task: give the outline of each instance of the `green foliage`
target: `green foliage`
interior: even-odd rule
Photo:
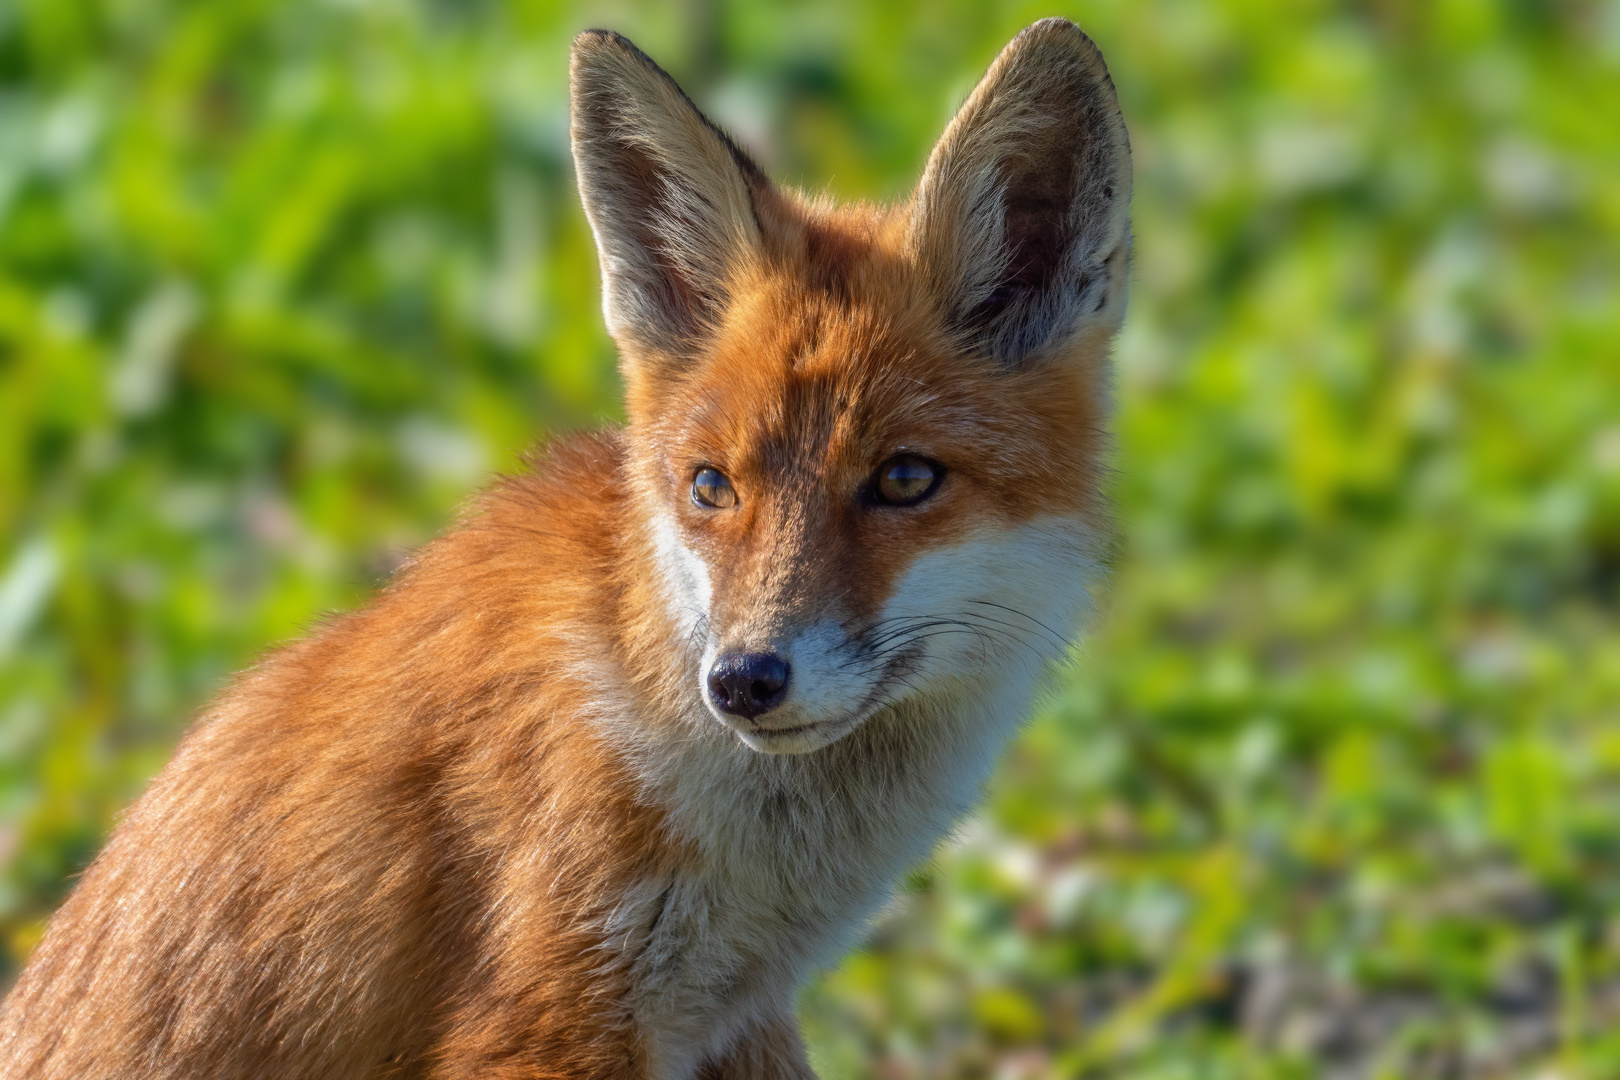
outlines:
[[[1620,1074],[1620,760],[1620,5],[1604,2],[1262,3],[1251,0],[1100,2],[1066,8],[1107,53],[1132,131],[1137,176],[1134,305],[1117,351],[1119,555],[1097,634],[996,779],[986,811],[914,879],[863,950],[815,986],[804,1006],[818,1059],[828,1077],[1130,1077],[1134,1080]],[[122,806],[161,763],[192,709],[266,645],[357,601],[491,469],[509,469],[540,432],[614,416],[618,387],[597,311],[595,255],[571,188],[566,131],[566,44],[588,22],[621,28],[667,66],[780,177],[848,197],[902,196],[951,109],[1003,42],[1050,7],[1021,3],[640,4],[609,8],[439,0],[24,0],[0,7],[0,893],[0,933],[14,966]]]

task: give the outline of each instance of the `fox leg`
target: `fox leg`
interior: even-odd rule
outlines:
[[[790,1015],[784,1014],[763,1020],[745,1032],[723,1057],[709,1062],[699,1074],[699,1080],[817,1080],[809,1064],[796,1020]]]

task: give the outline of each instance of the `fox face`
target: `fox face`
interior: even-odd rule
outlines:
[[[1082,616],[1105,522],[1099,486],[1107,415],[1107,345],[1123,314],[1129,253],[1129,149],[1112,88],[1097,51],[1072,25],[1054,20],[1031,29],[1001,56],[935,148],[914,198],[906,206],[837,208],[779,189],[646,58],[613,34],[583,39],[574,64],[574,143],[582,196],[601,251],[606,319],[621,348],[631,423],[633,484],[678,639],[686,644],[689,690],[748,747],[767,753],[814,752],[899,704],[1000,684],[1022,700]]]
[[[1085,599],[1075,589],[1092,551],[1099,399],[1071,370],[1053,365],[1002,371],[959,349],[924,318],[896,318],[893,296],[881,294],[834,306],[806,303],[790,280],[739,302],[708,356],[694,362],[691,378],[659,387],[646,422],[660,451],[646,463],[660,559],[676,611],[699,656],[692,678],[713,715],[757,751],[800,752],[820,748],[905,695],[959,692],[961,682],[1010,668],[1030,668],[1066,647],[1060,626],[1072,626]]]

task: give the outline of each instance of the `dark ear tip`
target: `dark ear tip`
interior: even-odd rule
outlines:
[[[1050,16],[1038,20],[1028,26],[1016,36],[1021,37],[1028,35],[1042,35],[1050,33],[1056,33],[1078,35],[1081,39],[1086,37],[1077,24],[1067,18],[1059,16]]]
[[[576,91],[582,88],[581,79],[606,78],[613,83],[638,77],[634,73],[638,68],[662,81],[684,98],[684,94],[668,73],[624,35],[611,30],[592,28],[581,32],[574,38],[570,60],[571,77]]]
[[[1064,17],[1054,16],[1041,19],[1029,25],[1013,38],[1014,42],[1022,40],[1061,40],[1072,45],[1083,45],[1095,50],[1095,44],[1076,23]]]
[[[1117,140],[1128,154],[1128,136],[1125,132],[1113,81],[1101,49],[1077,24],[1064,17],[1048,17],[1031,24],[1018,34],[1003,51],[1002,60],[1026,71],[1048,70],[1076,62],[1088,86],[1082,91],[1084,95],[1100,100],[1117,118]]]
[[[1103,76],[1107,77],[1107,68],[1100,48],[1077,24],[1066,18],[1054,16],[1045,18],[1029,25],[1014,38],[1005,51],[1009,53],[1021,53],[1028,51],[1058,50],[1083,57],[1088,68]]]
[[[1078,26],[1062,16],[1054,15],[1024,27],[1013,40],[1013,44],[1040,44],[1072,50],[1097,59],[1102,64],[1103,50],[1097,48],[1097,42]]]
[[[607,47],[635,50],[635,46],[624,36],[614,31],[602,28],[588,28],[577,34],[573,41],[572,52],[577,54]]]
[[[660,70],[630,39],[614,31],[600,28],[591,28],[581,32],[574,38],[570,53],[571,67],[577,74],[582,68],[593,66],[593,61],[606,64],[611,68],[617,58],[627,58],[656,70]]]
[[[600,66],[602,59],[616,51],[621,51],[630,43],[616,33],[608,30],[592,28],[581,32],[574,38],[570,51],[570,73],[577,86],[577,80],[584,74]]]

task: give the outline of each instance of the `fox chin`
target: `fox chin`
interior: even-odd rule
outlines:
[[[578,187],[600,257],[604,317],[620,351],[628,424],[559,441],[476,498],[457,526],[421,550],[370,603],[266,657],[205,710],[59,910],[0,1014],[0,1078],[560,1078],[668,1080],[811,1078],[792,1008],[803,981],[847,949],[902,875],[972,806],[996,756],[1087,619],[1110,529],[1103,488],[1110,408],[1108,348],[1126,310],[1131,154],[1115,91],[1098,48],[1070,21],[1044,19],[1006,46],[944,132],[907,201],[842,207],[778,186],[648,58],[618,34],[588,30],[572,47],[571,132]]]

